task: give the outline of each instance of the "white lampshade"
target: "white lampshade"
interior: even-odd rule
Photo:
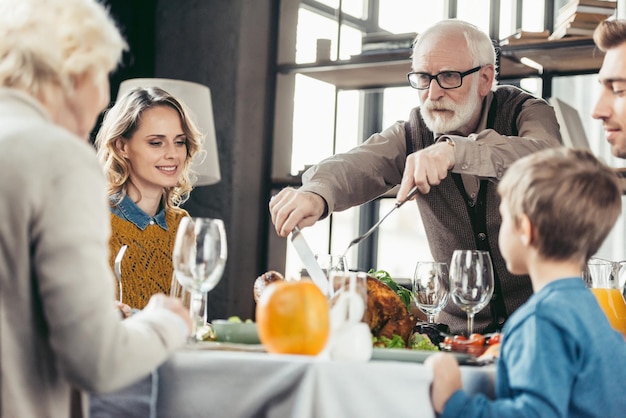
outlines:
[[[210,89],[206,86],[192,82],[172,79],[150,78],[138,78],[122,81],[118,93],[118,98],[137,87],[158,87],[168,92],[184,103],[191,112],[190,116],[204,136],[203,148],[207,153],[197,153],[191,164],[191,169],[197,176],[196,186],[202,186],[214,184],[221,180],[212,105]]]

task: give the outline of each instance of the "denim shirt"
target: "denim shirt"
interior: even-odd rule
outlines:
[[[122,201],[117,206],[111,206],[111,213],[136,225],[142,232],[148,225],[155,224],[159,225],[162,229],[167,231],[168,227],[165,218],[165,210],[162,206],[154,218],[148,215],[134,203],[128,195],[125,195]],[[111,202],[115,202],[119,199],[119,195],[112,195],[110,198]]]

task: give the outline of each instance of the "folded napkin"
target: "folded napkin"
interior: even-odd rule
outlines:
[[[330,310],[330,324],[331,330],[328,343],[325,349],[327,355],[331,360],[368,361],[372,356],[372,339],[369,327],[363,320],[366,307],[365,294],[357,292],[354,282],[355,277],[350,277],[349,286],[334,296]]]

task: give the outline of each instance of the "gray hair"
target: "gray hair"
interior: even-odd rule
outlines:
[[[443,33],[459,32],[463,34],[467,42],[467,47],[473,59],[473,65],[485,65],[489,64],[496,65],[496,56],[494,46],[489,36],[473,24],[461,20],[453,19],[446,19],[438,22],[424,31],[416,37],[413,48],[414,53],[422,43],[431,35],[437,35]]]
[[[16,88],[23,90],[33,95],[46,94],[48,88],[54,86],[69,87],[75,76],[91,73],[95,76],[106,75],[116,68],[127,45],[105,8],[95,0],[0,0],[0,86]]]

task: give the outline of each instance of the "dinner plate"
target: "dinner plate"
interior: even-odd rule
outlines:
[[[265,347],[261,344],[252,344],[232,343],[216,341],[202,341],[198,342],[185,345],[184,350],[203,350],[226,351],[233,351],[256,352],[266,352]]]
[[[438,352],[435,351],[403,349],[385,348],[374,348],[371,359],[376,360],[392,361],[411,362],[423,363],[428,357]],[[474,360],[473,356],[463,353],[449,352],[454,356],[455,356],[459,364],[465,364],[470,363]]]

